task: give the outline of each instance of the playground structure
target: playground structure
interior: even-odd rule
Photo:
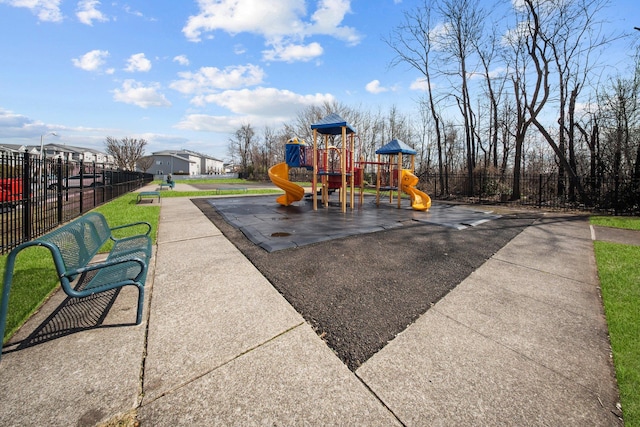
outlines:
[[[376,199],[376,203],[379,205],[380,191],[383,190],[389,191],[389,203],[393,203],[393,192],[399,189],[410,196],[412,208],[416,210],[427,211],[431,206],[431,198],[425,193],[419,190],[415,187],[419,181],[418,177],[414,175],[416,151],[401,141],[394,139],[376,151],[379,160],[374,164],[377,166]],[[404,156],[409,156],[409,168],[403,168],[405,159]],[[398,191],[397,203],[399,209],[401,206],[401,198]],[[382,155],[389,156],[387,162],[381,162]],[[400,179],[398,184],[398,175]]]
[[[416,188],[419,179],[414,175],[414,162],[416,151],[399,140],[394,140],[376,151],[378,162],[355,161],[355,145],[356,131],[346,121],[336,114],[330,114],[310,127],[313,131],[313,146],[294,137],[286,145],[285,161],[270,168],[268,172],[271,181],[286,192],[275,200],[284,207],[304,198],[304,189],[289,180],[289,168],[294,167],[302,167],[313,171],[311,194],[313,202],[313,209],[317,211],[319,200],[325,208],[329,206],[329,197],[332,192],[338,191],[341,211],[346,212],[348,204],[352,210],[355,205],[355,188],[359,188],[359,204],[363,204],[365,182],[364,177],[364,168],[375,166],[376,186],[376,204],[379,205],[381,192],[388,191],[390,204],[393,202],[393,193],[397,192],[398,208],[401,208],[401,191],[410,195],[412,209],[426,211],[431,207],[431,200],[429,196]],[[410,168],[405,168],[403,155],[409,156]],[[381,161],[381,156],[388,156],[388,162]]]

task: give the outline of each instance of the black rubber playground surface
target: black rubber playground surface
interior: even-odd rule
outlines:
[[[373,196],[366,197],[362,207],[347,208],[346,214],[341,212],[339,204],[333,203],[326,209],[319,204],[317,211],[313,211],[312,201],[302,201],[287,207],[276,204],[273,195],[253,198],[228,198],[210,199],[209,202],[227,222],[242,231],[245,236],[255,244],[270,252],[361,234],[381,231],[400,227],[414,223],[431,223],[461,230],[500,217],[486,212],[453,205],[436,204],[427,212],[413,210],[405,200],[401,208],[397,209],[397,203],[381,202],[377,207]]]
[[[391,340],[538,217],[536,213],[492,215],[476,209],[434,202],[428,213],[399,208],[387,203],[378,207],[367,199],[362,208],[342,213],[337,205],[313,211],[310,202],[299,201],[296,206],[282,207],[275,202],[275,196],[271,196],[201,199],[192,200],[203,212],[243,253],[308,322],[350,369],[354,370]]]

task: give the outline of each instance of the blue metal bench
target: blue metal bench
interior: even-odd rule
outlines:
[[[166,187],[170,188],[168,189],[173,189],[175,185],[176,184],[172,181],[171,183],[163,182],[159,184],[160,191],[161,190],[162,190]]]
[[[79,298],[130,285],[138,288],[138,299],[136,324],[141,324],[144,299],[144,286],[152,251],[152,242],[150,237],[151,225],[147,222],[139,222],[111,228],[102,214],[95,212],[91,212],[39,238],[22,244],[12,250],[7,258],[0,309],[0,340],[4,335],[10,289],[12,284],[16,257],[20,251],[33,246],[44,247],[50,251],[60,280],[61,287],[68,296]],[[113,240],[113,246],[105,261],[89,264],[101,247],[109,240]],[[115,238],[112,232],[134,226],[146,228],[146,232],[121,238]]]
[[[227,186],[225,187],[217,187],[212,190],[214,190],[216,195],[220,195],[224,193],[225,191],[234,192],[242,192],[246,193],[248,192],[248,188],[244,187],[232,186]]]
[[[137,203],[141,202],[143,198],[151,198],[151,202],[153,202],[153,198],[157,198],[159,203],[161,199],[160,192],[156,191],[143,191],[138,193],[137,198]]]

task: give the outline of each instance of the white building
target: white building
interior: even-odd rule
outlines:
[[[112,156],[100,151],[93,149],[62,144],[46,144],[44,147],[44,154],[46,158],[52,158],[56,159],[60,158],[66,161],[72,161],[79,162],[104,164],[105,166],[115,168],[115,160]]]
[[[166,175],[170,174],[177,175],[201,175],[224,174],[224,169],[223,162],[213,157],[203,154],[187,150],[166,150],[152,153],[153,163],[148,172],[158,175]]]

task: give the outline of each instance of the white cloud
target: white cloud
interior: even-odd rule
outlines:
[[[257,89],[230,90],[206,96],[206,102],[215,104],[231,111],[233,115],[226,116],[201,114],[192,114],[185,117],[176,127],[182,129],[189,130],[228,133],[234,132],[242,124],[251,123],[254,127],[279,125],[292,120],[300,110],[308,106],[334,102],[335,98],[330,94],[320,94],[302,95],[290,91],[271,88],[255,88]]]
[[[374,80],[370,82],[369,82],[365,87],[368,93],[377,94],[389,91],[389,89],[381,86],[379,80]]]
[[[184,94],[198,94],[209,93],[213,91],[258,85],[264,80],[264,70],[258,66],[249,64],[238,66],[230,66],[221,70],[215,67],[202,67],[196,72],[181,72],[177,74],[181,79],[171,83],[169,87]]]
[[[10,137],[18,137],[18,138],[31,136],[35,137],[38,133],[33,130],[35,124],[33,120],[26,116],[14,113],[11,111],[0,108],[0,138]]]
[[[94,20],[96,21],[103,22],[108,21],[108,18],[100,11],[96,8],[100,5],[100,1],[96,0],[82,0],[78,2],[77,8],[76,15],[79,21],[84,24],[92,26]]]
[[[123,82],[121,89],[115,89],[113,92],[115,101],[136,105],[142,108],[155,107],[167,107],[171,105],[164,95],[158,92],[161,87],[157,84],[153,84],[149,86],[144,86],[143,84],[131,79],[128,79]]]
[[[99,71],[106,61],[106,59],[109,55],[109,51],[97,50],[97,49],[89,52],[78,58],[73,58],[72,63],[77,67],[82,69],[86,71]]]
[[[179,56],[175,56],[173,59],[174,62],[178,62],[180,65],[187,66],[191,63],[190,62],[186,55],[177,55]]]
[[[359,43],[361,37],[356,30],[350,27],[340,26],[346,14],[351,12],[350,5],[350,0],[320,0],[318,3],[318,8],[312,16],[313,23],[306,31],[311,34],[320,34],[329,35],[348,42],[351,46]]]
[[[196,97],[194,103],[201,105],[209,103],[223,107],[237,114],[262,116],[269,117],[289,117],[293,116],[302,109],[309,106],[334,102],[335,98],[330,94],[322,94],[302,95],[286,90],[260,87],[253,89],[229,90],[217,93]]]
[[[575,110],[574,112],[577,118],[578,117],[588,114],[592,114],[598,111],[599,107],[600,106],[596,103],[589,103],[591,102],[585,103],[577,102],[575,105]]]
[[[55,132],[65,131],[67,128],[63,126],[48,124],[42,122],[0,107],[0,139],[6,139],[8,144],[33,145],[38,140],[40,136]],[[0,141],[0,145],[2,145],[3,141]]]
[[[141,11],[133,10],[129,5],[125,5],[124,4],[123,9],[125,12],[134,16],[140,17],[144,17],[144,16]]]
[[[450,23],[442,22],[436,25],[429,33],[429,38],[432,48],[439,51],[445,50],[447,46],[450,42],[450,36],[453,30]]]
[[[309,19],[305,0],[280,0],[275,8],[271,2],[260,0],[199,0],[199,14],[190,16],[182,31],[190,41],[201,41],[203,33],[212,33],[219,30],[232,34],[244,32],[256,34],[264,37],[266,46],[274,47],[265,54],[273,58],[289,58],[279,60],[309,60],[310,55],[316,56],[323,51],[318,43],[312,43],[305,46],[301,43],[305,38],[317,35],[327,35],[345,41],[352,46],[360,42],[361,36],[355,29],[341,25],[346,14],[350,12],[350,0],[319,0],[315,2],[316,9]],[[298,49],[298,55],[294,53],[285,56],[289,51]]]
[[[267,38],[279,37],[301,31],[304,26],[299,17],[306,13],[305,0],[280,0],[276,8],[271,2],[260,0],[199,0],[199,14],[190,16],[182,31],[190,41],[200,41],[203,32],[213,32],[217,30],[222,30],[232,34],[247,32],[261,35]]]
[[[508,70],[506,67],[499,67],[489,71],[489,77],[493,79],[496,78],[500,77],[506,74]]]
[[[23,7],[28,9],[37,16],[40,21],[51,22],[60,22],[63,20],[63,16],[60,10],[60,6],[61,0],[0,0],[0,3],[4,3],[14,7]]]
[[[263,51],[263,56],[266,61],[282,61],[290,63],[298,61],[302,61],[306,62],[322,55],[323,49],[319,43],[314,42],[307,45],[302,45],[292,44],[285,46],[276,46],[271,50],[267,50]]]
[[[429,86],[426,79],[424,78],[418,78],[411,83],[410,88],[412,90],[427,92],[429,91]]]
[[[247,123],[244,118],[232,118],[225,116],[215,116],[203,114],[192,114],[187,116],[174,127],[185,130],[213,132],[228,133],[232,133],[243,124]],[[257,124],[252,123],[252,127]]]
[[[516,46],[520,42],[528,37],[532,32],[532,23],[528,21],[523,21],[516,24],[515,28],[511,28],[506,31],[503,35],[501,39],[501,44],[505,46]]]
[[[132,54],[127,61],[127,66],[124,71],[133,72],[147,72],[151,69],[152,65],[150,61],[146,58],[144,53]]]

